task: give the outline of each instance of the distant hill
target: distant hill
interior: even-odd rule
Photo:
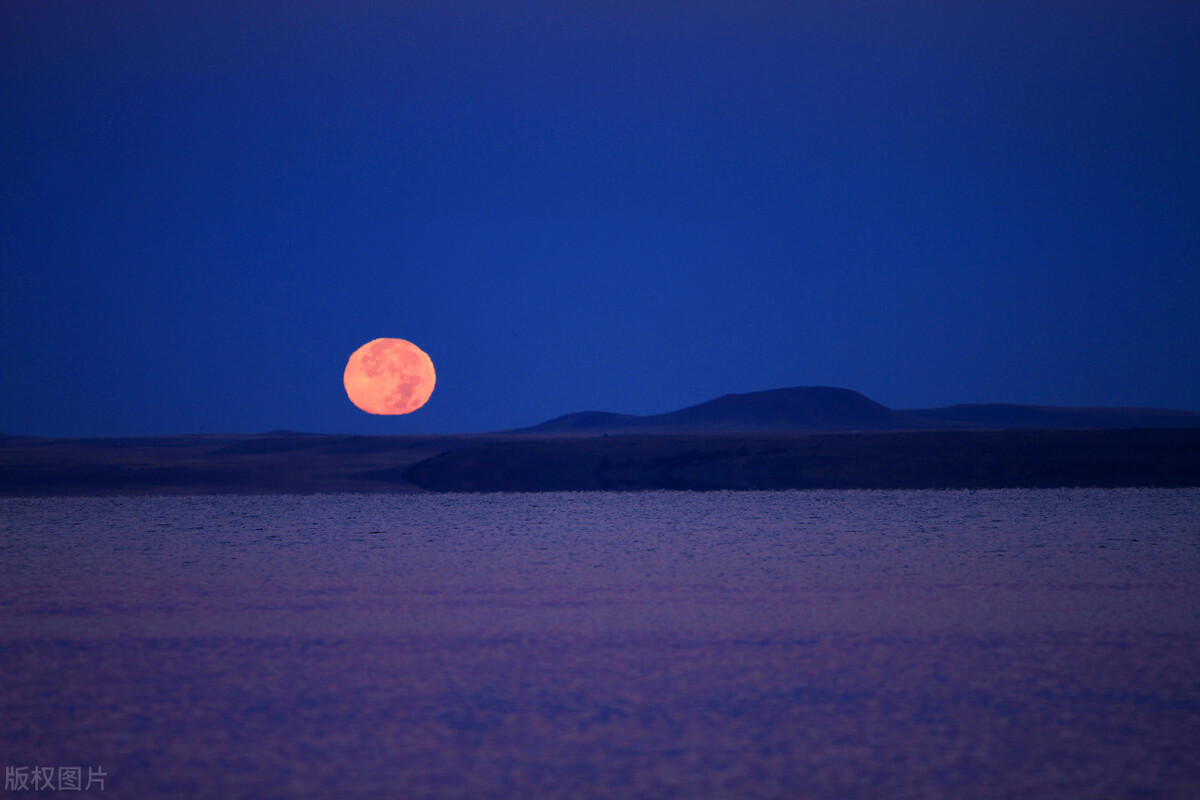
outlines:
[[[645,416],[592,412],[571,414],[519,431],[523,433],[675,432],[684,431],[740,431],[893,430],[915,427],[919,424],[852,390],[828,387],[797,387],[742,394],[728,394],[701,404],[662,414]]]
[[[1146,408],[1082,408],[1036,406],[1005,404],[965,404],[941,408],[908,410],[901,412],[908,417],[923,420],[928,428],[1018,429],[1087,429],[1200,427],[1200,413],[1187,411]]]
[[[934,409],[892,410],[852,390],[830,387],[796,387],[743,394],[731,394],[672,412],[644,416],[592,411],[570,414],[511,433],[534,434],[573,433],[579,434],[632,433],[809,431],[869,431],[971,429],[990,430],[1146,428],[1200,427],[1200,412],[1135,408],[1068,408],[1003,404],[958,405]]]

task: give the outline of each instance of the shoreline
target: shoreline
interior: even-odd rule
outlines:
[[[1141,429],[1085,430],[945,430],[878,432],[733,432],[596,435],[491,433],[470,435],[362,436],[327,434],[195,435],[102,439],[0,438],[0,496],[60,496],[474,492],[814,489],[915,489],[1200,487],[1200,429]]]

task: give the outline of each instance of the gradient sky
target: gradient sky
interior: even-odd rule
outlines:
[[[576,410],[659,413],[724,394],[803,385],[851,387],[893,408],[988,402],[1200,408],[1200,2],[1157,1],[721,2],[305,2],[22,2],[0,2],[0,433],[69,436],[271,431],[410,433],[480,431],[525,426]],[[429,406],[407,417],[369,417],[348,402],[340,378],[350,352],[374,337],[406,337],[431,354],[440,380]]]

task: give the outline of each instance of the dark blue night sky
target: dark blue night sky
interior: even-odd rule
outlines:
[[[372,433],[466,432],[519,427],[577,410],[658,413],[726,394],[800,385],[846,386],[894,408],[987,402],[1200,408],[1200,3],[1138,2],[513,2],[24,2],[0,2],[0,433],[63,436],[290,430]],[[428,407],[406,417],[369,417],[348,403],[340,378],[350,352],[376,336],[409,338],[433,357],[440,383]]]

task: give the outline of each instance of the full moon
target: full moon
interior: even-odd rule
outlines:
[[[379,338],[361,346],[350,357],[344,372],[344,384],[347,395],[353,404],[365,412],[380,415],[406,414],[421,408],[429,399],[434,389],[436,377],[432,361],[428,355],[415,345],[403,339]]]

